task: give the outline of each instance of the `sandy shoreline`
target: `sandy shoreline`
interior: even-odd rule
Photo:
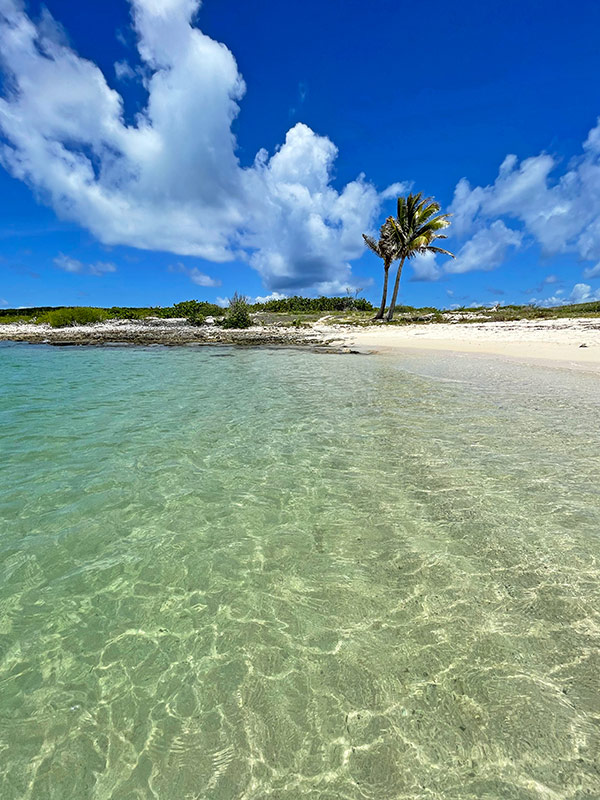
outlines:
[[[216,326],[192,327],[183,320],[150,320],[139,322],[116,320],[94,325],[54,329],[46,325],[18,324],[0,325],[0,340],[59,345],[94,345],[113,344],[136,345],[187,345],[218,344],[327,347],[335,351],[354,351],[393,354],[410,350],[455,352],[497,356],[600,373],[600,319],[573,318],[568,319],[458,324],[437,323],[396,326],[375,326],[359,327],[327,324],[326,319],[309,327],[299,329],[274,325],[238,330],[225,330]]]
[[[391,354],[409,350],[432,351],[448,351],[486,355],[493,355],[518,360],[600,372],[600,319],[575,318],[554,320],[526,320],[514,322],[498,322],[459,324],[437,324],[394,326],[371,326],[364,328],[349,328],[345,326],[315,327],[337,343],[353,348]]]

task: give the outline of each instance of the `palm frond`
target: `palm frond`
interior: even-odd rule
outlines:
[[[418,236],[413,237],[411,241],[411,250],[419,250],[424,248],[428,246],[433,239],[434,238],[426,233]]]
[[[439,204],[435,201],[422,208],[419,214],[419,219],[421,224],[424,224],[428,220],[435,214],[439,212],[441,208]]]
[[[388,266],[396,259],[399,250],[399,246],[393,230],[393,217],[388,217],[380,228],[380,236],[378,240],[371,236],[363,233],[363,238],[368,248],[385,261]]]
[[[365,234],[362,234],[364,240],[369,249],[378,255],[380,255],[379,243],[372,237]]]
[[[426,208],[433,206],[437,206],[437,211],[440,211],[440,206],[434,201],[432,197],[425,197],[418,203],[415,209],[415,215],[420,219]]]
[[[436,253],[451,256],[449,257],[455,258],[455,255],[449,251],[445,250],[445,249],[430,245],[427,248],[428,251]]]
[[[397,217],[400,221],[404,218],[406,205],[406,201],[404,197],[400,196],[397,201]]]

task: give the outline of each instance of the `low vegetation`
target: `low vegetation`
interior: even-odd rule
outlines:
[[[222,327],[232,329],[242,329],[249,328],[252,324],[252,319],[250,315],[248,303],[246,298],[236,292],[229,301],[229,305],[226,317],[221,323]]]
[[[36,319],[39,324],[47,323],[56,328],[80,325],[87,325],[105,321],[110,317],[110,312],[104,309],[87,307],[77,307],[73,308],[64,308],[56,309],[43,313]]]
[[[367,301],[359,300],[354,308],[342,304],[348,298],[306,298],[298,297],[272,301],[262,304],[248,304],[244,297],[235,294],[228,309],[206,302],[190,300],[169,307],[141,308],[115,307],[109,308],[71,307],[42,307],[23,309],[0,309],[0,324],[17,323],[49,324],[53,327],[64,327],[91,324],[113,319],[142,320],[149,318],[168,319],[186,319],[193,325],[204,325],[207,317],[213,317],[216,323],[228,328],[245,328],[253,324],[286,326],[300,328],[320,320],[334,324],[355,325],[362,326],[372,324],[374,308]],[[530,305],[508,305],[491,308],[483,306],[440,310],[433,307],[396,306],[394,319],[392,325],[436,323],[475,323],[505,321],[556,319],[572,317],[600,317],[600,301],[546,308]]]
[[[266,312],[295,314],[300,313],[341,312],[351,310],[373,312],[374,308],[371,303],[364,299],[356,297],[349,293],[345,297],[326,297],[310,298],[299,296],[272,300],[262,303],[256,303],[249,306],[250,310],[254,312]]]
[[[180,302],[168,307],[121,307],[101,308],[79,307],[35,307],[23,309],[0,309],[0,323],[22,323],[49,324],[53,327],[65,327],[91,324],[108,320],[142,320],[150,318],[167,319],[186,319],[193,325],[203,325],[208,317],[212,317],[226,328],[246,328],[252,324],[251,314],[286,315],[313,315],[316,320],[325,313],[344,312],[373,312],[373,306],[367,301],[353,296],[308,298],[299,296],[251,304],[241,295],[235,293],[231,299],[227,310],[211,302],[192,300]],[[298,325],[307,320],[298,319]]]

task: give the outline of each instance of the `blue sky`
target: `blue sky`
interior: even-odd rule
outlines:
[[[167,304],[192,297],[214,300],[240,290],[248,295],[342,293],[347,286],[363,289],[363,296],[378,302],[381,266],[375,256],[364,251],[360,233],[375,230],[393,209],[395,193],[413,188],[433,196],[455,215],[448,247],[458,255],[456,261],[421,259],[406,270],[401,291],[402,303],[446,305],[497,302],[564,302],[600,298],[600,91],[598,87],[600,4],[586,0],[575,7],[556,2],[431,2],[426,6],[394,2],[289,0],[285,3],[206,0],[199,11],[196,0],[50,0],[45,4],[0,0],[0,49],[3,55],[0,112],[2,147],[0,178],[0,304],[7,306],[53,304],[126,305]]]

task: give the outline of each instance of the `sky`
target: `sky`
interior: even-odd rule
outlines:
[[[253,298],[356,292],[378,304],[382,263],[364,247],[361,233],[374,233],[394,209],[397,194],[420,190],[453,214],[447,246],[457,257],[417,257],[404,269],[399,302],[442,307],[502,303],[555,304],[600,299],[600,3],[582,0],[576,6],[547,0],[430,1],[426,6],[394,0],[285,0],[203,0],[46,0],[0,0],[0,307],[51,305],[165,305],[191,298],[222,302],[236,290]]]

